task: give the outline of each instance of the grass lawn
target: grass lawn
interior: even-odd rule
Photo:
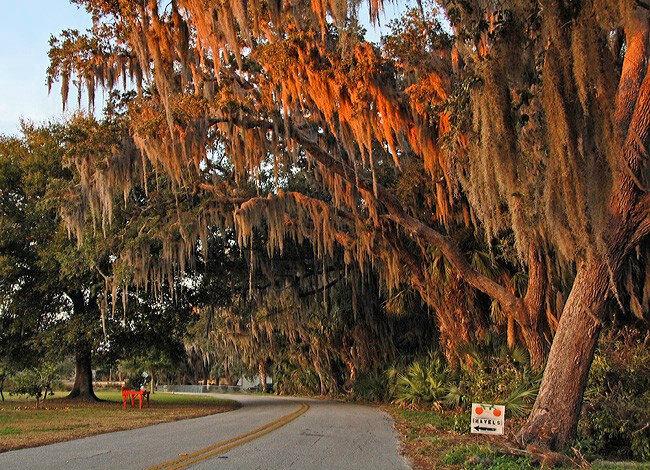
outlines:
[[[407,409],[391,405],[382,408],[394,417],[403,445],[403,450],[416,469],[463,469],[492,470],[521,470],[541,467],[533,458],[505,454],[497,444],[500,438],[490,436],[469,434],[469,413],[426,411]],[[639,463],[631,462],[618,464],[613,462],[595,462],[591,468],[599,470],[624,468],[637,470],[642,469],[650,470],[650,463]],[[506,430],[515,428],[520,424],[507,419]]]
[[[239,406],[235,401],[219,399],[209,396],[157,393],[151,396],[149,408],[138,409],[137,399],[135,408],[131,408],[129,403],[125,411],[122,407],[122,399],[120,391],[95,393],[104,402],[78,402],[64,398],[65,393],[59,393],[43,402],[39,411],[35,409],[35,399],[28,400],[11,397],[4,402],[0,402],[0,452],[26,447],[30,447],[79,438],[91,435],[114,431],[138,428],[153,424],[225,412],[235,409]]]

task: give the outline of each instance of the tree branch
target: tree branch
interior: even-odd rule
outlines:
[[[360,189],[367,193],[364,197],[372,198],[377,207],[383,206],[386,211],[385,216],[408,232],[412,236],[423,240],[437,247],[458,273],[467,283],[500,303],[505,310],[512,312],[517,312],[523,304],[523,300],[498,283],[477,271],[472,267],[458,248],[450,239],[419,220],[406,213],[403,208],[400,201],[386,188],[380,184],[376,185],[377,193],[375,198],[373,182],[369,179],[360,176],[341,162],[333,157],[316,142],[312,141],[302,130],[289,125],[290,137],[300,145],[317,161],[326,168]],[[236,118],[225,117],[209,121],[216,123],[227,121],[242,127],[260,127],[269,128],[273,125],[267,120],[240,120]]]
[[[615,103],[614,120],[623,137],[627,132],[639,92],[646,70],[646,60],[648,44],[648,34],[649,30],[648,15],[647,11],[636,11],[633,19],[624,29],[626,49]]]
[[[522,300],[505,288],[493,280],[477,271],[469,264],[460,250],[451,240],[422,222],[406,213],[403,209],[400,201],[387,189],[381,185],[377,183],[377,196],[375,202],[384,207],[387,212],[385,216],[407,231],[410,235],[421,239],[437,247],[458,273],[468,284],[486,294],[500,303],[505,310],[516,311],[521,305]],[[300,130],[291,129],[291,137],[298,143],[320,163],[328,169],[372,195],[373,191],[373,184],[371,180],[361,177],[354,179],[354,172],[344,167],[343,163],[335,159],[315,142],[310,139]]]

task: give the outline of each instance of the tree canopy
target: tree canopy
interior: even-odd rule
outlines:
[[[175,205],[157,224],[163,255],[159,264],[150,263],[148,244],[133,244],[122,255],[123,266],[131,266],[136,284],[156,283],[193,262],[197,237],[205,250],[210,227],[235,228],[239,244],[255,256],[256,233],[263,233],[268,255],[283,254],[287,240],[309,243],[322,264],[322,285],[328,284],[328,266],[341,250],[344,264],[364,272],[372,265],[390,292],[408,284],[448,323],[481,325],[480,312],[501,312],[525,342],[535,369],[543,368],[546,348],[555,334],[536,407],[519,436],[522,442],[563,448],[574,434],[586,379],[600,329],[612,308],[648,316],[646,237],[650,228],[647,152],[650,135],[650,77],[647,73],[648,13],[644,6],[612,0],[533,2],[528,0],[459,2],[443,1],[412,11],[393,25],[393,32],[378,45],[365,42],[354,3],[298,0],[278,3],[232,1],[210,4],[195,0],[127,2],[79,0],[95,17],[92,32],[67,31],[51,42],[49,80],[61,79],[64,103],[73,79],[93,97],[97,88],[133,83],[123,119],[129,130],[92,141],[85,135],[74,152],[74,164],[81,176],[75,208],[65,213],[66,223],[80,240],[88,212],[104,225],[110,223],[116,192],[126,197],[139,180],[147,193],[147,174],[165,172]],[[300,189],[286,183],[299,171],[309,183]],[[549,408],[567,418],[551,427]],[[371,17],[376,18],[382,4],[370,1]]]

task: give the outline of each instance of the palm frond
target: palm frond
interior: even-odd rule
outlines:
[[[518,417],[527,415],[532,408],[534,401],[537,396],[541,382],[541,377],[536,378],[529,382],[523,383],[509,394],[504,403],[506,405],[506,409],[514,416]]]

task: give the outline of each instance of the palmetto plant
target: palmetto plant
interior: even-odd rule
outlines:
[[[403,373],[398,373],[396,377],[395,400],[398,403],[413,404],[439,402],[443,401],[448,394],[450,375],[442,358],[432,355],[425,361],[415,361],[408,365]]]
[[[526,416],[531,411],[533,402],[537,396],[541,382],[542,377],[540,373],[531,377],[526,371],[520,385],[513,390],[507,397],[503,403],[511,416]]]
[[[472,402],[484,402],[504,404],[510,416],[524,416],[528,414],[539,390],[542,375],[530,373],[529,366],[528,351],[521,344],[509,349],[501,338],[494,336],[486,338],[484,343],[467,346],[463,349],[463,354],[471,355],[473,367],[452,371],[441,355],[434,353],[425,358],[389,368],[385,373],[389,386],[389,393],[396,403],[411,405],[431,404],[450,409],[468,408]]]

